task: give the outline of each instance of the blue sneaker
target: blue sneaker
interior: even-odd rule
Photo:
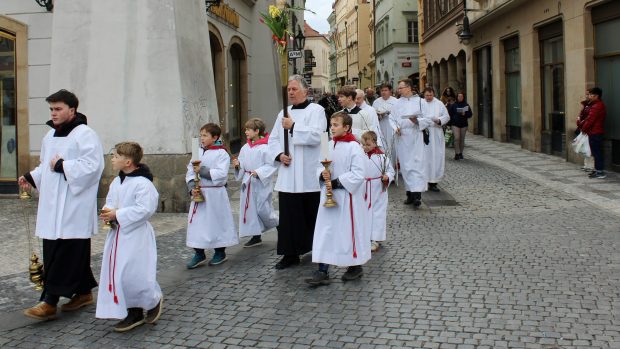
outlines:
[[[227,260],[226,253],[224,252],[215,252],[212,258],[209,262],[209,266],[213,266],[221,264]]]
[[[203,254],[199,254],[197,252],[187,264],[187,268],[189,269],[193,269],[198,267],[202,265],[206,262],[206,256]]]

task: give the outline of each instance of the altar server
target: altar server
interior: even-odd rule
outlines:
[[[450,117],[446,107],[440,100],[434,97],[434,90],[431,86],[424,89],[424,99],[421,103],[422,118],[431,124],[428,128],[429,136],[429,143],[424,147],[425,157],[425,163],[427,172],[428,184],[428,189],[436,192],[440,191],[437,184],[444,176],[445,160],[445,139],[443,130],[443,126],[450,122]]]

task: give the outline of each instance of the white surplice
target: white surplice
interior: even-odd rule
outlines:
[[[424,144],[422,131],[432,124],[430,120],[422,118],[418,118],[418,125],[406,117],[420,114],[421,110],[421,100],[416,94],[411,97],[400,97],[391,112],[391,118],[393,122],[393,127],[400,130],[400,136],[396,135],[396,144],[397,156],[399,160],[401,173],[405,182],[406,190],[412,192],[425,192],[427,189],[427,171],[424,162]]]
[[[115,178],[111,184],[106,200],[105,207],[116,208],[117,226],[109,230],[104,249],[97,300],[96,317],[106,319],[122,319],[126,317],[128,308],[141,308],[147,310],[154,308],[158,303],[162,295],[161,289],[156,280],[157,258],[157,251],[154,230],[148,220],[157,210],[159,194],[150,180],[144,177],[126,177],[122,183],[119,177]]]
[[[259,235],[265,231],[273,228],[277,226],[279,221],[278,216],[274,209],[272,204],[273,182],[272,178],[276,171],[273,160],[270,155],[267,144],[259,144],[252,146],[245,144],[241,150],[238,159],[240,163],[240,168],[235,170],[235,178],[241,181],[239,220],[239,233],[240,237]],[[250,171],[255,171],[259,177],[254,177],[250,175]]]
[[[370,229],[367,218],[368,210],[363,198],[365,177],[364,176],[367,158],[362,149],[361,145],[356,142],[337,142],[335,148],[333,141],[329,141],[329,159],[332,160],[331,169],[332,179],[338,179],[345,189],[333,189],[333,198],[337,203],[337,207],[323,207],[326,197],[325,185],[322,186],[321,199],[314,232],[312,255],[312,261],[316,263],[322,263],[340,266],[351,266],[364,264],[371,258],[370,243]],[[315,176],[320,176],[320,172],[315,172]]]
[[[40,154],[40,165],[30,172],[39,193],[39,197],[36,226],[36,235],[41,238],[50,240],[63,239],[84,239],[89,238],[96,233],[98,228],[97,217],[97,194],[99,181],[104,168],[103,149],[97,134],[87,125],[77,125],[66,137],[53,137],[55,130],[50,130],[43,139]],[[63,159],[64,174],[55,172],[50,167],[50,161],[57,156]]]
[[[442,126],[446,124],[450,121],[450,116],[444,104],[435,97],[432,102],[428,102],[422,98],[422,117],[430,121],[429,134],[429,144],[424,147],[425,151],[425,160],[428,182],[433,183],[437,183],[444,177],[445,161],[445,139]],[[440,121],[441,125],[437,125],[436,121]]]
[[[279,162],[275,162],[278,169],[278,174],[274,190],[282,192],[292,193],[318,192],[320,188],[319,181],[315,175],[317,170],[322,168],[320,150],[321,134],[326,131],[327,123],[324,108],[317,104],[311,102],[305,109],[292,109],[292,105],[288,107],[288,113],[295,123],[293,132],[288,131],[289,149],[292,160],[289,166],[285,166]],[[284,151],[284,130],[282,126],[282,111],[280,111],[270,134],[268,145],[271,159],[275,161],[276,157]]]
[[[385,141],[381,131],[378,115],[375,109],[364,101],[360,107],[360,108],[368,113],[372,122],[370,126],[370,130],[374,131],[377,135],[378,141],[377,139],[377,144],[380,148],[384,149]]]
[[[370,158],[367,158],[366,165],[366,170],[365,174],[366,178],[364,192],[364,197],[368,211],[368,223],[371,228],[370,239],[373,241],[386,241],[386,226],[388,202],[388,190],[383,191],[383,184],[381,178],[384,170],[389,179],[388,186],[394,179],[395,171],[389,157],[385,154],[372,154]]]
[[[371,130],[376,132],[375,122],[373,119],[373,117],[369,111],[356,106],[349,113],[352,119],[352,123],[351,132],[355,137],[358,142],[361,142],[361,137],[364,132]],[[378,125],[378,119],[377,122]]]
[[[187,246],[194,248],[207,249],[234,246],[239,243],[228,195],[225,186],[227,181],[230,164],[230,155],[223,149],[200,150],[201,167],[209,167],[211,179],[200,178],[201,191],[206,201],[200,203],[192,202],[188,213]],[[187,167],[186,182],[188,183],[196,178],[191,161]]]
[[[382,98],[377,98],[373,103],[372,107],[374,108],[378,115],[384,115],[379,120],[379,126],[383,140],[383,147],[390,156],[390,159],[394,165],[396,161],[396,153],[394,139],[394,130],[391,123],[390,118],[390,114],[393,107],[396,104],[397,100],[395,97],[391,96],[386,100]]]

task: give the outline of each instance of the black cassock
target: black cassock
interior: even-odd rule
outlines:
[[[86,294],[90,292],[92,288],[97,287],[97,283],[93,275],[90,264],[91,256],[91,239],[59,239],[55,240],[43,239],[43,256],[44,272],[43,276],[44,288],[41,298],[42,301],[46,293],[56,296],[63,296],[69,298],[76,294]]]
[[[277,255],[301,255],[310,252],[312,249],[313,238],[316,219],[320,202],[320,192],[294,193],[279,192],[279,224],[277,228],[278,233],[277,250]]]

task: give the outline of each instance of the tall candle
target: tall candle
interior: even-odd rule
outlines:
[[[320,147],[321,155],[321,159],[326,159],[328,158],[329,148],[329,141],[328,134],[327,132],[323,132],[321,135],[321,142]]]
[[[192,160],[198,160],[200,159],[199,150],[199,138],[192,138]]]

